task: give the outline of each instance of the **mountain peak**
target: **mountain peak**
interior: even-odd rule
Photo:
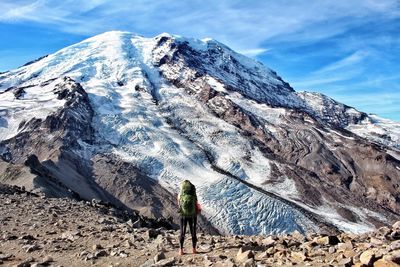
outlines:
[[[239,54],[217,41],[188,38],[165,34],[147,38],[127,32],[112,31],[95,36],[17,69],[0,75],[0,163],[1,181],[31,185],[31,189],[47,191],[52,196],[78,196],[85,199],[99,198],[119,206],[137,209],[149,216],[163,216],[177,218],[175,195],[182,180],[189,179],[196,185],[199,199],[204,208],[203,224],[222,233],[255,234],[319,231],[336,232],[340,230],[363,232],[397,218],[400,207],[397,190],[400,176],[399,155],[395,150],[399,145],[399,125],[379,124],[365,114],[322,95],[297,92],[275,72],[260,63]],[[367,133],[365,138],[355,135],[356,131]]]

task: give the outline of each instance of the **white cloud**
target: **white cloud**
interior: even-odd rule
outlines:
[[[249,57],[253,57],[258,56],[264,54],[269,51],[270,51],[270,49],[264,48],[256,48],[252,49],[240,50],[238,52],[245,55]]]

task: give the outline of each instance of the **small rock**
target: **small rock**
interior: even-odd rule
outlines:
[[[95,244],[92,246],[93,250],[103,249],[103,247],[99,244]]]
[[[246,260],[243,265],[243,267],[256,267],[256,266],[255,262],[253,258],[249,258],[251,259]]]
[[[207,244],[202,244],[204,245],[200,245],[199,248],[202,252],[209,252],[213,249],[211,249],[211,245]]]
[[[72,241],[72,242],[78,239],[80,235],[80,232],[78,231],[69,231],[62,233],[61,238],[62,239]]]
[[[96,258],[99,257],[104,257],[108,255],[108,253],[104,250],[100,250],[98,251],[94,254]]]
[[[7,260],[13,256],[12,254],[0,254],[0,260],[2,261]]]
[[[166,259],[165,254],[162,252],[158,253],[154,258],[154,262],[156,263],[161,260]]]
[[[32,257],[30,257],[20,263],[14,266],[17,267],[30,267],[31,265],[30,263],[34,261],[34,258]]]
[[[128,226],[133,227],[133,224],[132,219],[129,219],[126,223]]]
[[[400,230],[400,221],[398,221],[396,222],[392,225],[393,230]]]
[[[123,258],[127,258],[128,256],[128,254],[124,252],[120,252],[119,255],[119,257]]]
[[[390,261],[392,261],[398,264],[400,264],[400,250],[398,251],[391,252],[390,257]],[[385,259],[385,255],[383,258]]]
[[[134,244],[129,240],[125,240],[122,244],[123,246],[127,248],[131,248]]]
[[[26,251],[26,253],[30,253],[34,251],[42,249],[36,244],[32,245],[29,245],[23,246],[23,249],[27,250]]]
[[[268,237],[262,240],[262,245],[266,246],[264,247],[269,247],[275,244],[276,240],[277,239],[271,236],[268,236]]]
[[[353,245],[351,241],[348,241],[344,243],[338,243],[337,246],[337,250],[340,251],[351,250],[353,249]]]
[[[31,235],[24,235],[22,236],[18,239],[23,240],[32,240],[30,241],[35,240],[37,240]]]
[[[301,263],[305,261],[307,258],[307,257],[304,253],[300,252],[291,252],[291,254],[290,254],[293,261],[297,263]]]
[[[387,261],[383,259],[381,259],[374,262],[373,267],[398,267],[399,265],[391,261]]]
[[[53,258],[51,256],[47,256],[40,262],[43,264],[44,264],[48,263],[53,262]]]
[[[147,231],[147,235],[149,239],[153,239],[158,238],[156,237],[160,234],[159,233],[157,230],[154,229],[150,229]]]
[[[389,235],[391,231],[388,227],[384,226],[382,227],[381,227],[377,230],[377,234],[378,233],[383,236],[387,236]]]
[[[390,235],[391,238],[396,240],[400,239],[400,229],[395,229],[397,230],[393,230],[393,231]]]
[[[161,260],[162,261],[159,261],[153,265],[151,266],[156,267],[161,267],[174,265],[172,264],[177,260],[173,257],[170,258]]]
[[[379,245],[378,246],[383,244],[383,241],[377,238],[373,237],[370,238],[370,243],[375,245]]]
[[[237,267],[237,266],[233,261],[232,259],[226,259],[228,260],[224,261],[223,266],[226,267]]]
[[[251,250],[243,251],[243,248],[240,248],[237,254],[236,259],[239,262],[243,262],[247,260],[247,259],[254,258],[254,254]]]
[[[394,251],[400,249],[400,240],[396,240],[398,241],[395,241],[390,244],[390,248],[389,251]]]
[[[141,264],[140,267],[149,267],[153,266],[154,262],[154,260],[152,259],[147,260],[144,264],[143,262],[142,266]]]
[[[352,266],[353,262],[352,258],[344,258],[338,261],[338,265],[346,267],[348,267]]]
[[[89,253],[85,256],[84,260],[87,261],[93,260],[97,258],[93,253]]]
[[[366,250],[368,251],[364,251],[360,256],[360,262],[365,265],[368,266],[373,266],[373,262],[375,261],[375,254],[373,250]]]
[[[317,244],[322,245],[337,245],[340,241],[337,236],[327,236],[319,238],[318,238],[315,240]]]

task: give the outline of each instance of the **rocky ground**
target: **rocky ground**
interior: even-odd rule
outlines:
[[[347,266],[400,266],[400,222],[395,223],[392,227],[381,227],[376,232],[359,235],[342,233],[336,236],[326,236],[314,234],[302,235],[296,232],[290,235],[268,236],[213,236],[199,233],[198,254],[191,254],[190,240],[186,240],[186,255],[178,256],[178,231],[168,229],[168,223],[148,220],[133,213],[127,214],[101,203],[57,198],[46,198],[42,195],[32,194],[20,188],[0,185],[0,265],[5,266],[178,266]]]

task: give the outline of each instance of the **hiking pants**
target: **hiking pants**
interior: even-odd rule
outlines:
[[[186,231],[186,227],[188,223],[189,225],[189,227],[192,238],[192,244],[193,248],[196,248],[197,240],[196,230],[197,222],[197,216],[193,216],[195,217],[181,217],[180,228],[180,248],[183,249],[183,247]]]

